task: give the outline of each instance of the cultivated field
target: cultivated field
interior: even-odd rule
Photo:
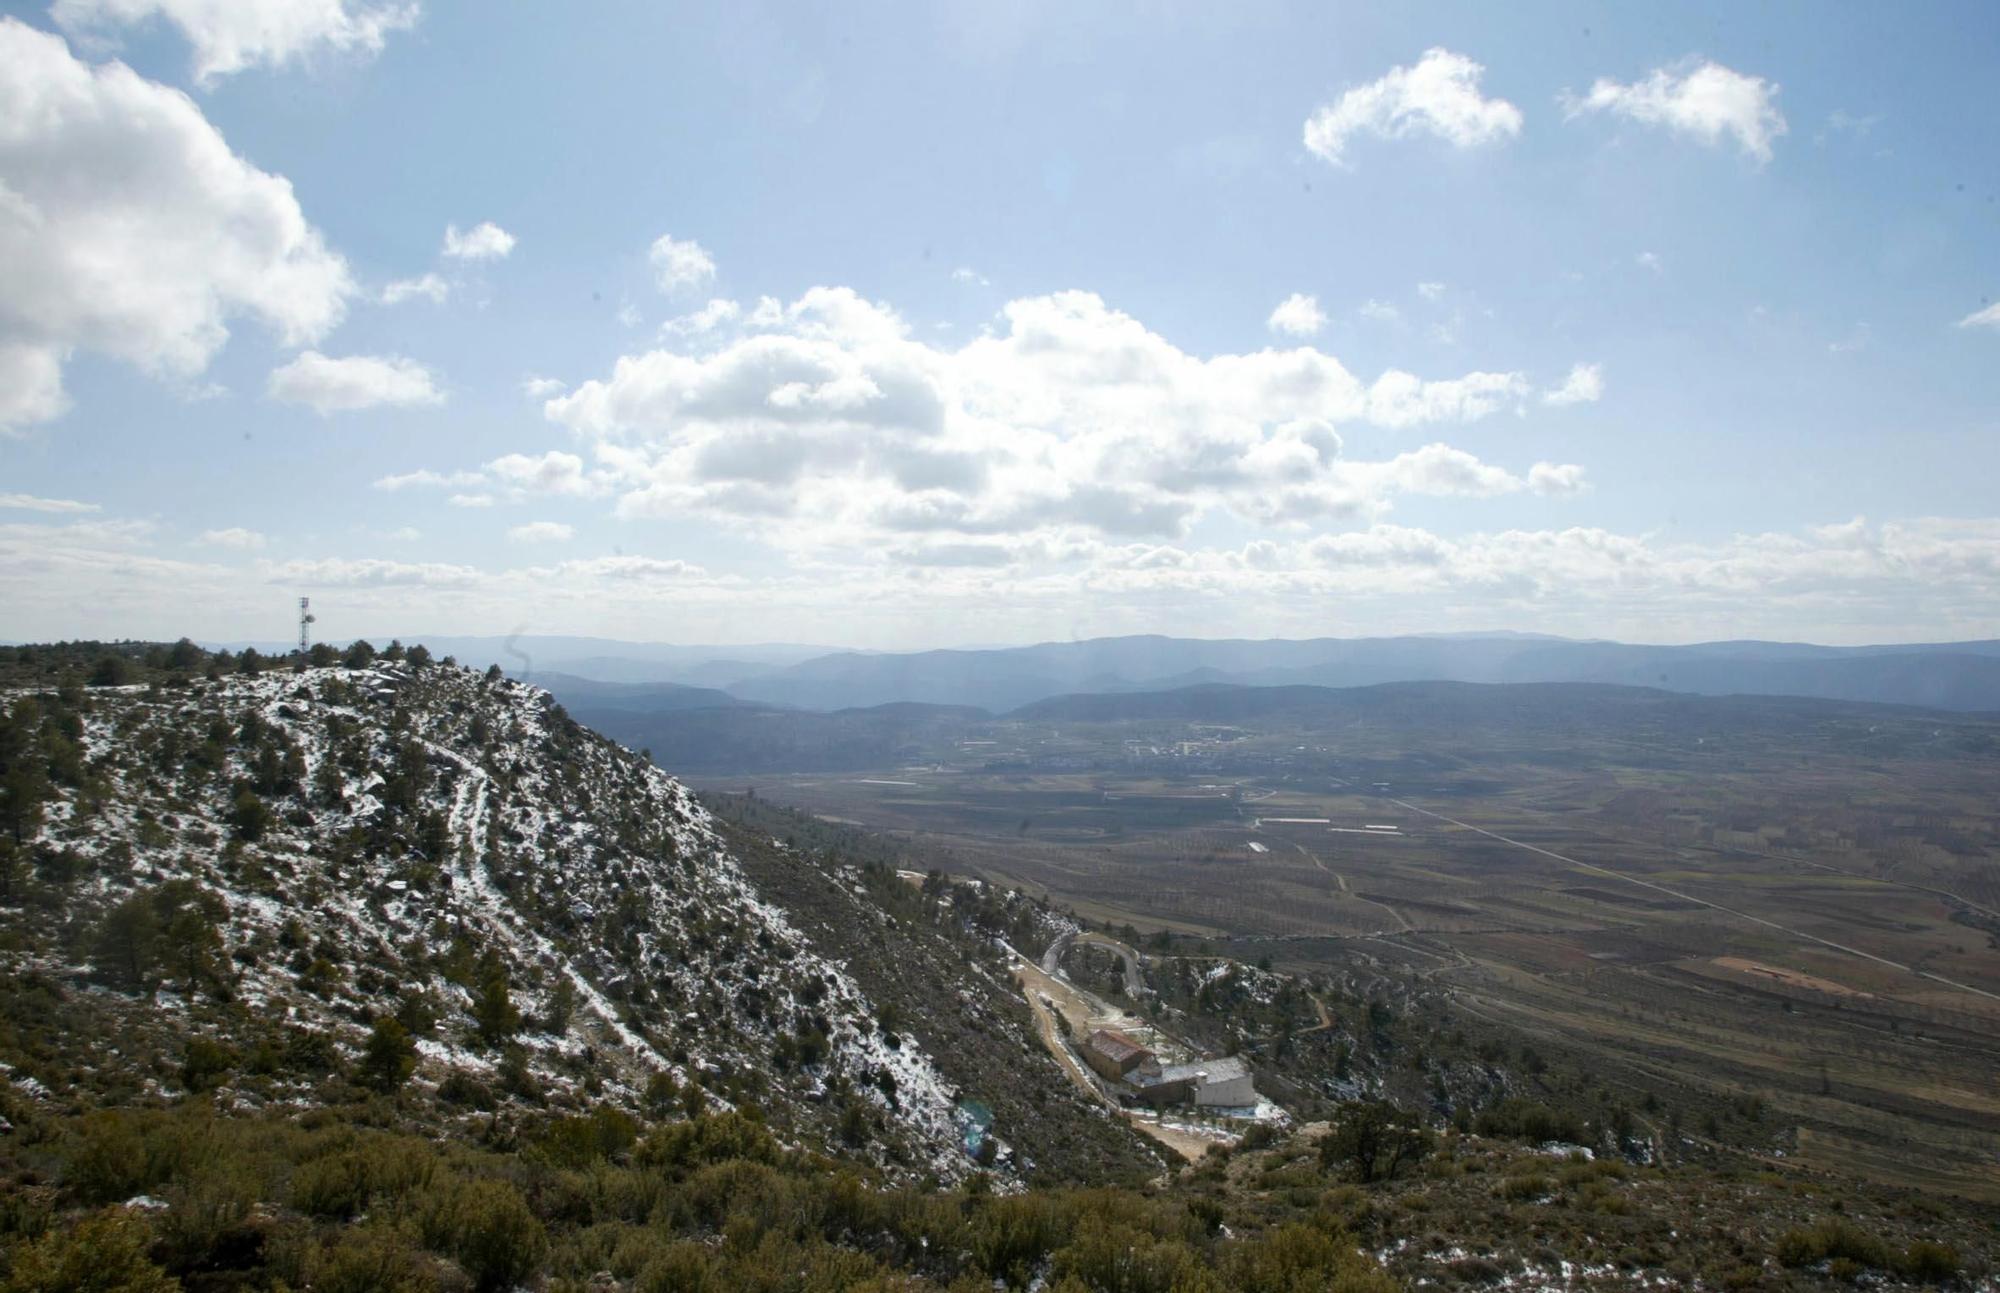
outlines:
[[[1280,968],[1335,972],[1359,959],[1444,988],[1464,1013],[1584,1053],[1610,1087],[1703,1089],[1721,1097],[1760,1097],[1787,1130],[1761,1154],[1937,1190],[2000,1199],[2000,768],[1991,725],[1886,711],[1876,718],[1767,704],[1733,716],[1713,702],[1697,712],[1449,716],[1434,709],[1380,718],[1267,715],[1231,723],[1126,718],[991,723],[976,731],[983,744],[937,744],[908,764],[856,774],[752,777],[760,795],[917,839],[948,854],[952,868],[1050,893],[1087,917],[1227,942],[1232,956],[1270,956]]]

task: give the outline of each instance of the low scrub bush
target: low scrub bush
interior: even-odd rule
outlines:
[[[1550,1178],[1540,1174],[1511,1175],[1503,1179],[1498,1191],[1501,1198],[1511,1202],[1523,1202],[1537,1200],[1550,1194],[1554,1187]]]
[[[1777,1241],[1774,1254],[1783,1265],[1796,1268],[1814,1265],[1823,1261],[1844,1260],[1865,1268],[1887,1269],[1893,1260],[1892,1250],[1880,1238],[1846,1218],[1834,1217],[1819,1222],[1809,1227],[1794,1228],[1783,1233]]]
[[[437,1170],[436,1154],[421,1143],[384,1140],[310,1159],[296,1168],[291,1179],[290,1200],[293,1207],[312,1216],[337,1220],[353,1218],[368,1208],[379,1198],[399,1199],[429,1187]]]
[[[547,1246],[545,1228],[512,1185],[499,1180],[454,1181],[428,1190],[415,1201],[414,1225],[425,1246],[454,1259],[480,1290],[504,1289],[522,1282],[538,1268]]]
[[[1522,1140],[1532,1143],[1558,1142],[1579,1143],[1585,1140],[1587,1133],[1581,1121],[1573,1114],[1520,1098],[1508,1098],[1481,1112],[1474,1121],[1474,1130],[1481,1136]]]
[[[1401,1286],[1360,1253],[1353,1241],[1343,1233],[1332,1233],[1295,1222],[1273,1229],[1260,1237],[1234,1245],[1227,1263],[1228,1287],[1247,1293],[1298,1293],[1303,1290],[1325,1290],[1329,1293],[1395,1293]]]
[[[0,1293],[178,1293],[181,1285],[147,1255],[153,1235],[144,1221],[127,1213],[112,1211],[88,1217],[66,1230],[54,1231],[12,1252],[11,1270],[0,1284]]]

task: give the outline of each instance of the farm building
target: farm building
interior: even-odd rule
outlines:
[[[1242,1059],[1220,1058],[1162,1068],[1157,1075],[1142,1079],[1137,1086],[1140,1099],[1156,1106],[1191,1103],[1201,1107],[1239,1108],[1255,1105],[1258,1099],[1249,1067]]]
[[[1112,1029],[1100,1029],[1091,1033],[1081,1049],[1083,1059],[1095,1071],[1108,1080],[1121,1081],[1154,1059],[1152,1052],[1125,1034]]]

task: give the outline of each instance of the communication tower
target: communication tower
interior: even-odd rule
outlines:
[[[309,611],[309,598],[302,596],[299,600],[299,636],[298,651],[301,656],[308,654],[310,647],[310,627],[317,618]]]

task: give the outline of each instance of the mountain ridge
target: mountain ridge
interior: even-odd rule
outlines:
[[[1575,714],[1579,721],[1626,722],[1650,712],[1732,728],[1755,716],[1854,723],[1929,721],[1974,740],[2000,713],[1937,709],[1914,705],[1782,695],[1716,696],[1610,682],[1506,682],[1408,681],[1337,687],[1299,683],[1256,686],[1215,681],[1165,689],[1062,693],[998,713],[960,706],[905,701],[827,711],[742,706],[643,712],[595,707],[579,696],[570,699],[580,720],[691,775],[785,772],[838,772],[920,765],[964,754],[963,740],[1017,742],[1024,725],[1158,720],[1253,723],[1268,718],[1340,720],[1374,712],[1472,724],[1531,721],[1558,713]]]
[[[264,1036],[281,1049],[311,1034],[338,1068],[363,1061],[373,1021],[395,1016],[409,1037],[415,1084],[426,1092],[502,1087],[568,1103],[591,1097],[638,1109],[662,1081],[719,1110],[752,1103],[789,1136],[865,1154],[888,1174],[956,1181],[970,1172],[956,1103],[967,1090],[1018,1116],[993,1132],[1014,1147],[996,1169],[1018,1177],[1036,1173],[1048,1133],[1074,1139],[1088,1112],[1057,1099],[1031,1121],[980,1070],[1002,1053],[1010,1070],[1044,1064],[995,951],[977,936],[940,957],[918,933],[897,936],[977,1006],[978,1034],[950,1027],[944,1067],[923,1038],[945,1022],[919,1016],[893,1030],[846,966],[824,955],[742,869],[746,849],[773,850],[711,816],[676,779],[575,722],[545,690],[408,656],[143,684],[8,690],[6,704],[68,768],[16,819],[27,860],[66,894],[59,924],[7,957],[8,971],[90,988],[72,995],[107,1027],[171,1053],[180,1043],[161,1023],[193,1036]]]
[[[745,699],[824,709],[900,700],[969,705],[1001,713],[1047,697],[1077,691],[1159,690],[1194,681],[1268,685],[1299,683],[1339,686],[1401,681],[1642,683],[1695,694],[1788,694],[1978,711],[2000,709],[2000,643],[1990,641],[1902,646],[1826,647],[1809,644],[1726,642],[1664,647],[1540,638],[1179,639],[1150,635],[983,651],[934,651],[902,655],[845,653],[811,659],[729,684],[727,690]]]

